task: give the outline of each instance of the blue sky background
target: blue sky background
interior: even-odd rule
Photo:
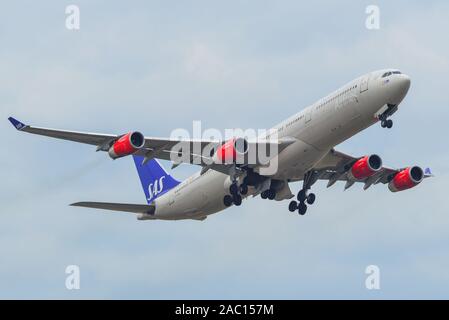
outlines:
[[[0,18],[0,132],[2,140],[0,199],[0,298],[190,298],[285,298],[289,299],[318,298],[449,298],[449,206],[447,202],[449,114],[448,76],[449,72],[449,5],[447,1],[313,1],[192,1],[188,2],[146,1],[119,2],[103,1],[15,1],[1,4]],[[383,130],[377,124],[337,148],[356,155],[379,153],[388,165],[400,167],[414,164],[432,167],[436,177],[407,192],[393,194],[384,186],[375,186],[364,193],[358,185],[343,193],[341,183],[328,190],[323,182],[314,186],[318,201],[303,218],[288,212],[286,202],[272,202],[254,199],[199,222],[138,221],[131,215],[68,207],[69,202],[88,200],[144,203],[144,197],[131,158],[112,161],[92,147],[17,133],[6,119],[10,114],[33,125],[118,134],[138,129],[148,136],[169,136],[173,128],[191,128],[193,120],[203,120],[203,128],[268,128],[361,74],[385,67],[397,67],[412,77],[412,87],[396,116],[393,130]],[[65,287],[65,267],[71,263],[81,266],[81,290],[69,292]],[[81,30],[76,32],[65,29],[65,5],[78,4],[81,11]],[[366,265],[377,264],[381,271],[381,290],[369,291],[364,288]],[[365,7],[370,4],[380,5],[381,29],[373,32],[365,28]],[[199,168],[183,165],[172,173],[183,179]],[[301,185],[293,183],[292,189],[297,192]]]

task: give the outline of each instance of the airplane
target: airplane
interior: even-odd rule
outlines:
[[[319,180],[327,180],[327,188],[339,181],[345,182],[345,191],[356,183],[363,183],[364,190],[375,184],[386,184],[391,192],[398,192],[415,187],[426,178],[434,176],[429,168],[423,169],[417,165],[395,169],[383,166],[381,157],[375,154],[352,156],[336,150],[335,146],[374,124],[380,122],[382,128],[391,128],[394,122],[389,118],[395,113],[409,90],[411,81],[409,76],[396,69],[384,69],[365,74],[355,79],[272,128],[278,137],[274,144],[279,151],[266,162],[250,162],[243,157],[250,148],[273,143],[266,137],[256,142],[237,137],[224,141],[147,137],[136,131],[121,135],[78,132],[29,126],[13,118],[7,118],[17,130],[24,132],[93,145],[100,151],[106,151],[112,159],[132,155],[147,200],[147,204],[135,204],[104,202],[75,202],[72,206],[127,212],[135,214],[138,220],[175,220],[190,219],[202,221],[209,216],[232,206],[240,206],[244,198],[259,196],[263,199],[280,201],[290,199],[288,210],[303,216],[316,199],[310,188]],[[161,165],[157,159],[172,160],[174,153],[184,156],[182,162],[173,163],[172,169],[181,163],[194,163],[203,166],[200,171],[181,182],[172,177]],[[203,148],[211,146],[209,154],[198,154],[189,149],[185,151],[172,151],[178,143],[196,144]],[[274,158],[277,162],[277,170],[268,174],[262,171]],[[288,183],[302,181],[302,187],[295,196]]]

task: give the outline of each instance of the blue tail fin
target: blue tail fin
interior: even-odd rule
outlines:
[[[133,157],[140,180],[145,194],[147,199],[148,205],[157,198],[178,185],[180,182],[175,179],[168,173],[164,169],[157,160],[153,159],[149,160],[146,164],[142,165],[144,157],[140,156],[133,156]]]

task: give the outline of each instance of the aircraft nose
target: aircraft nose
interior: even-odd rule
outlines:
[[[409,76],[404,74],[397,74],[391,80],[391,85],[389,91],[390,92],[389,97],[390,102],[388,103],[397,105],[403,100],[407,93],[409,89],[411,84],[411,80]]]
[[[409,89],[411,84],[411,80],[409,76],[404,74],[400,74],[402,75],[398,75],[398,79],[397,79],[399,90],[401,90],[405,96]]]

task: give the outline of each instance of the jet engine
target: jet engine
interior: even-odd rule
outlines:
[[[390,191],[395,192],[406,190],[416,186],[423,180],[424,176],[423,170],[419,166],[414,166],[405,169],[397,173],[392,179],[389,183],[388,187],[389,187]]]
[[[382,168],[382,162],[381,158],[377,155],[373,154],[373,155],[366,156],[356,161],[352,166],[348,173],[349,178],[353,180],[363,180],[373,175],[377,172]]]
[[[248,151],[248,141],[243,138],[233,138],[222,145],[218,148],[215,154],[214,159],[216,163],[225,164],[233,164],[239,161],[239,156],[245,155]]]
[[[121,137],[116,141],[114,143],[109,149],[108,153],[111,158],[114,159],[133,154],[144,146],[145,140],[143,135],[139,132],[131,132],[126,134]]]

